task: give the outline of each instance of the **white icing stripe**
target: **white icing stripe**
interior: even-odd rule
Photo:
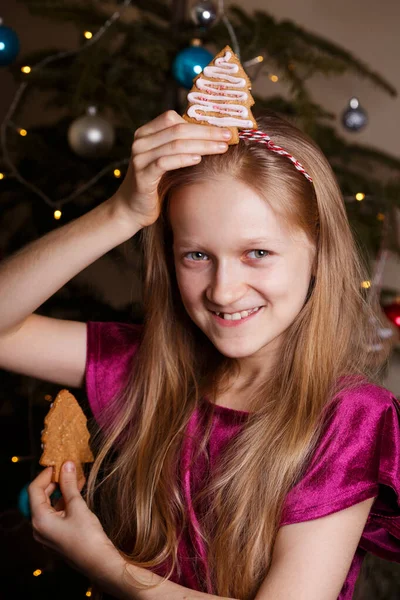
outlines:
[[[248,108],[240,104],[228,104],[228,105],[221,103],[213,103],[210,107],[210,102],[206,100],[207,96],[201,95],[197,93],[193,93],[193,97],[199,95],[200,97],[195,99],[194,101],[201,105],[209,107],[213,111],[221,113],[226,113],[235,116],[240,116],[244,118],[248,116]]]
[[[191,102],[196,102],[209,105],[210,101],[214,105],[223,106],[224,108],[227,106],[233,107],[237,105],[233,104],[225,104],[220,101],[229,101],[236,100],[240,102],[243,102],[247,99],[243,97],[244,92],[238,92],[240,96],[234,99],[222,93],[217,96],[214,94],[206,94],[203,92],[190,92],[188,95],[188,100]]]
[[[227,75],[222,68],[219,69],[215,67],[207,67],[203,70],[204,76],[212,78],[227,81],[234,86],[239,87],[244,87],[246,82],[243,78]]]
[[[206,80],[202,78],[199,78],[196,83],[196,87],[200,90],[208,92],[217,95],[215,96],[226,95],[232,96],[235,99],[242,98],[246,101],[248,97],[248,93],[237,90],[233,90],[229,89],[227,85],[221,85],[220,82],[213,82]]]
[[[242,119],[237,119],[229,117],[212,117],[207,115],[201,114],[197,114],[197,110],[205,110],[200,106],[194,104],[187,112],[188,116],[195,119],[199,121],[205,121],[213,125],[225,126],[230,127],[247,127],[245,128],[253,127],[253,121],[249,120],[245,121]]]
[[[214,125],[248,128],[252,128],[254,124],[252,120],[245,119],[249,114],[248,108],[241,104],[226,103],[233,99],[239,102],[245,103],[248,99],[248,95],[246,91],[232,90],[227,88],[246,88],[246,79],[228,74],[239,72],[239,66],[235,63],[228,63],[233,54],[227,51],[224,56],[215,60],[215,66],[207,66],[203,71],[205,76],[218,81],[208,81],[200,76],[196,82],[196,86],[201,92],[190,92],[188,95],[188,101],[193,104],[187,110],[188,116],[199,121],[204,121]],[[224,117],[204,115],[203,112],[226,113],[231,116]],[[228,81],[228,85],[221,85],[221,81]]]

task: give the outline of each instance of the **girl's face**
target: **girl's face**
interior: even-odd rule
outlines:
[[[294,320],[304,304],[309,285],[315,249],[302,232],[290,233],[263,199],[243,183],[227,177],[177,189],[171,196],[169,213],[173,234],[173,249],[177,280],[183,303],[189,316],[223,355],[243,359],[239,362],[264,369],[271,364],[282,334]]]

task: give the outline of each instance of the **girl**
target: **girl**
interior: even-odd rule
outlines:
[[[391,392],[380,385],[390,348],[378,353],[369,352],[379,321],[379,305],[364,295],[360,284],[367,276],[353,240],[340,190],[327,160],[316,145],[295,127],[271,113],[258,120],[260,127],[286,154],[244,136],[228,149],[221,128],[187,123],[171,110],[137,130],[127,175],[115,196],[77,220],[31,244],[1,266],[1,323],[0,366],[71,387],[85,386],[98,429],[93,442],[97,456],[89,476],[85,501],[80,494],[83,484],[64,471],[60,485],[64,500],[51,507],[51,468],[43,470],[29,487],[35,538],[56,551],[105,591],[123,599],[237,598],[243,600],[350,600],[366,551],[400,563],[400,447],[399,404]],[[141,229],[144,254],[144,324],[56,321],[33,312],[76,273]]]

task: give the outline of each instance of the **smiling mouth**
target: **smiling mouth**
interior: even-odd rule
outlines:
[[[232,313],[225,313],[213,311],[210,311],[214,314],[225,320],[240,320],[249,316],[254,313],[258,312],[261,307],[255,307],[255,308],[248,310]]]

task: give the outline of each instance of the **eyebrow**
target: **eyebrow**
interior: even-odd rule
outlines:
[[[248,245],[267,244],[273,243],[274,245],[275,243],[282,244],[283,240],[276,238],[261,237],[259,238],[249,238],[241,239],[240,242],[241,243]]]
[[[276,238],[265,238],[259,237],[261,238],[243,238],[237,240],[238,245],[253,246],[253,247],[274,244],[282,245],[284,242],[283,240]],[[176,242],[179,246],[184,247],[193,247],[202,245],[201,243],[195,240],[185,239]]]

